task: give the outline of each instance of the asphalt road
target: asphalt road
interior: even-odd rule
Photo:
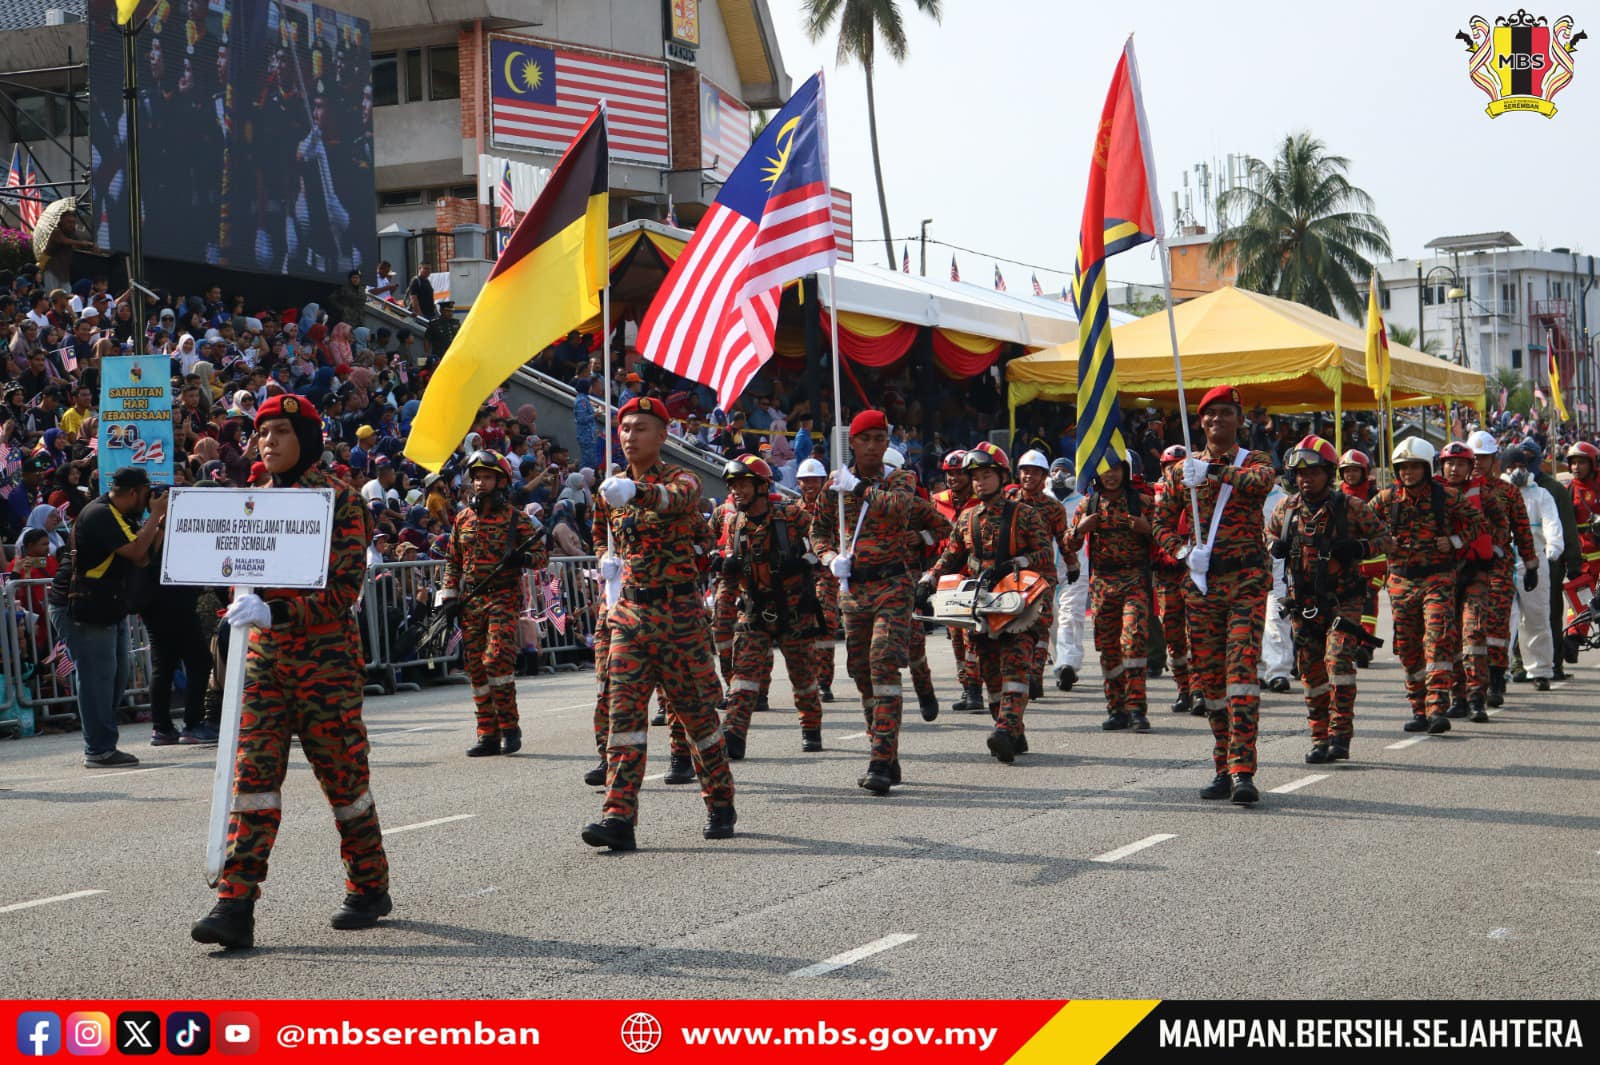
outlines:
[[[1386,652],[1362,676],[1352,763],[1306,767],[1307,734],[1299,695],[1264,695],[1257,809],[1200,801],[1195,793],[1211,776],[1205,720],[1167,712],[1171,679],[1151,682],[1153,733],[1103,733],[1096,669],[1068,696],[1054,690],[1028,710],[1032,753],[1005,768],[985,752],[987,717],[946,713],[928,725],[912,709],[901,742],[906,784],[884,799],[856,787],[868,747],[855,701],[827,706],[824,753],[802,756],[793,712],[756,715],[747,760],[736,765],[738,836],[707,843],[698,790],[646,780],[636,854],[615,855],[583,846],[577,832],[599,812],[600,794],[579,779],[591,763],[592,676],[568,673],[519,683],[527,745],[519,756],[468,761],[473,719],[463,685],[368,700],[374,785],[393,871],[394,915],[376,930],[339,933],[326,922],[344,891],[332,818],[297,748],[284,794],[285,820],[257,916],[256,950],[225,954],[189,941],[188,925],[211,905],[202,870],[213,751],[147,746],[148,725],[124,727],[123,745],[143,759],[137,771],[85,771],[76,735],[0,744],[0,996],[9,997],[1193,997],[1600,997],[1600,972],[1575,945],[1600,941],[1600,812],[1597,808],[1600,673],[1587,665],[1545,695],[1518,684],[1492,722],[1420,739],[1405,733],[1399,668]],[[930,639],[930,656],[945,706],[957,695],[947,643]],[[665,771],[666,731],[653,728],[651,778]],[[789,704],[782,668],[771,701]]]

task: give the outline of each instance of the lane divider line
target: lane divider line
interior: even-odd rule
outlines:
[[[918,938],[916,934],[902,933],[894,933],[874,941],[832,957],[810,966],[795,970],[786,975],[798,979],[824,975],[839,970],[864,959],[912,941]]]
[[[1158,833],[1090,859],[1091,861],[1101,863],[1113,863],[1131,855],[1172,839],[1177,838],[1176,834],[1166,833]]]
[[[382,833],[385,838],[393,835],[453,822],[474,818],[476,814],[461,814],[434,819],[395,828],[383,828]]]
[[[61,895],[18,903],[0,907],[0,914],[15,912],[55,903],[73,900],[108,893],[103,889],[89,889]]]
[[[1384,748],[1386,750],[1400,750],[1413,746],[1422,742],[1430,737],[1427,735],[1417,735],[1399,741],[1389,745]]]
[[[1329,779],[1330,774],[1313,774],[1269,790],[1269,794],[1288,794],[1323,780]]]

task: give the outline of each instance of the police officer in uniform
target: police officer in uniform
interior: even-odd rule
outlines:
[[[270,397],[259,407],[254,423],[261,456],[277,487],[330,488],[334,493],[333,529],[326,586],[317,590],[268,590],[236,596],[225,615],[227,624],[250,627],[236,774],[226,857],[213,910],[190,929],[195,941],[237,949],[253,946],[254,910],[281,820],[281,793],[292,736],[296,736],[334,813],[346,875],[345,903],[332,915],[331,926],[344,930],[371,927],[391,912],[389,868],[370,784],[367,735],[361,717],[365,669],[354,611],[364,581],[368,523],[366,510],[356,492],[318,467],[323,445],[320,419],[313,405],[302,396],[281,394]]]
[[[685,728],[709,817],[702,832],[706,839],[731,838],[735,826],[734,787],[714,706],[718,685],[706,609],[700,597],[697,545],[700,483],[690,471],[660,461],[670,415],[662,401],[636,396],[618,410],[618,435],[628,469],[603,480],[596,512],[620,555],[606,555],[599,570],[609,585],[620,581],[620,596],[607,607],[608,775],[602,819],[583,828],[582,839],[587,845],[621,851],[636,849],[635,824],[648,743],[648,701],[659,685]]]
[[[1387,532],[1361,500],[1332,489],[1338,458],[1332,443],[1312,435],[1300,441],[1285,463],[1299,491],[1282,500],[1268,520],[1267,533],[1273,557],[1284,564],[1284,583],[1276,595],[1291,623],[1293,645],[1306,701],[1313,746],[1304,759],[1310,765],[1349,759],[1357,681],[1355,650],[1365,635],[1361,625],[1367,582],[1360,568],[1361,559],[1387,550]]]
[[[524,605],[523,570],[543,568],[548,552],[527,514],[510,504],[508,493],[512,479],[509,460],[493,450],[479,450],[468,457],[466,473],[476,493],[472,506],[461,509],[455,517],[444,575],[435,604],[460,613],[464,660],[476,709],[476,744],[465,752],[470,758],[516,753],[523,743],[515,690],[515,663],[521,647],[519,620]]]
[[[744,756],[750,718],[762,687],[771,679],[775,645],[784,656],[801,723],[803,752],[822,751],[822,711],[814,669],[815,646],[821,623],[821,608],[814,594],[813,570],[818,563],[808,544],[812,516],[799,504],[773,501],[769,496],[773,474],[766,460],[744,454],[724,465],[723,477],[737,509],[728,526],[727,552],[721,563],[721,574],[741,596],[728,708],[722,726],[728,758],[740,761]]]

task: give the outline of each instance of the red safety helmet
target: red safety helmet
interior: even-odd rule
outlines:
[[[1165,448],[1160,457],[1160,464],[1164,468],[1174,463],[1184,461],[1188,456],[1188,451],[1183,444],[1175,444]]]
[[[1370,471],[1372,463],[1369,457],[1363,452],[1357,449],[1352,449],[1347,451],[1341,456],[1338,464],[1340,470],[1357,466],[1365,471]]]
[[[1590,460],[1592,467],[1600,467],[1600,449],[1593,444],[1586,441],[1578,441],[1571,446],[1565,456],[1569,463],[1574,458],[1585,458]]]
[[[499,453],[489,449],[483,449],[475,452],[468,458],[467,471],[469,478],[472,471],[480,468],[492,470],[505,477],[508,486],[514,481],[514,477],[511,465],[508,459]]]
[[[1009,473],[1011,468],[1010,461],[1005,451],[997,445],[986,441],[980,443],[967,452],[963,462],[963,469],[971,469],[970,460],[974,454],[983,454],[989,456],[993,461],[993,465],[999,466],[1004,472]]]
[[[940,468],[944,471],[958,471],[962,469],[962,464],[967,452],[960,449],[950,451],[944,456]]]
[[[1302,439],[1291,453],[1286,465],[1291,470],[1321,466],[1331,470],[1338,466],[1338,454],[1333,445],[1325,439],[1313,434]]]
[[[764,460],[756,456],[745,454],[736,457],[725,464],[722,473],[723,480],[729,482],[742,477],[751,477],[770,483],[773,479],[772,467]]]
[[[1451,441],[1444,446],[1438,454],[1441,462],[1453,459],[1459,459],[1474,460],[1476,456],[1472,448],[1462,441]]]

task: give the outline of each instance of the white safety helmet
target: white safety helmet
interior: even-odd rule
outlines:
[[[1402,441],[1396,446],[1391,459],[1391,465],[1397,467],[1406,462],[1420,462],[1432,467],[1436,454],[1435,448],[1427,441],[1419,437],[1411,437]]]
[[[1047,457],[1039,450],[1033,449],[1024,453],[1017,462],[1018,471],[1024,468],[1033,467],[1049,472],[1050,463]]]
[[[885,452],[883,458],[883,463],[889,470],[898,470],[904,467],[905,461],[905,456],[897,449],[890,447]]]
[[[1482,429],[1469,434],[1466,440],[1467,445],[1473,450],[1474,454],[1479,456],[1497,454],[1499,450],[1498,440],[1489,432]]]
[[[796,474],[797,478],[817,477],[824,478],[828,475],[828,471],[821,461],[815,458],[808,458],[800,464]]]

